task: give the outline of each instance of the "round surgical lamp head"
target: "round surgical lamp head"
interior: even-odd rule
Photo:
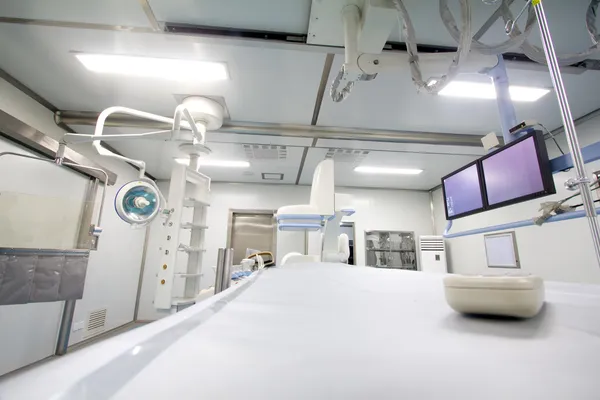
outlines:
[[[120,188],[115,197],[115,209],[120,218],[124,221],[134,226],[142,226],[151,222],[158,214],[160,206],[160,196],[156,187],[149,183],[141,180],[129,182]]]

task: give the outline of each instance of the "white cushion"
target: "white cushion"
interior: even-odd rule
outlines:
[[[309,205],[291,205],[287,206],[280,207],[277,211],[277,215],[319,215],[317,207]]]

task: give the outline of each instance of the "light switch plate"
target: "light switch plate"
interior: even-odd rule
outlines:
[[[81,321],[73,323],[72,330],[74,332],[76,332],[84,329],[84,321]]]

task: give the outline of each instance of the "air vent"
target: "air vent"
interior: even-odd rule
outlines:
[[[284,174],[280,173],[262,173],[262,178],[263,180],[278,181],[282,181],[284,176]]]
[[[107,309],[102,309],[94,311],[89,313],[86,323],[86,327],[84,335],[86,337],[92,336],[105,330],[106,318],[107,313]]]
[[[245,152],[248,159],[253,160],[285,160],[287,157],[287,146],[267,145],[244,144],[243,147]]]
[[[341,149],[329,148],[327,153],[324,159],[332,159],[336,162],[349,163],[358,164],[363,161],[365,157],[369,154],[369,151],[348,149]]]
[[[424,252],[433,251],[438,252],[445,251],[445,246],[443,237],[431,236],[422,236],[420,239],[420,251]]]

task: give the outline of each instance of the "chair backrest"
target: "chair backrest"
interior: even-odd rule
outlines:
[[[350,255],[349,238],[347,234],[343,233],[339,235],[338,240],[338,250],[339,254],[344,256],[345,257],[345,261],[346,263]]]
[[[318,209],[320,215],[333,215],[335,211],[335,191],[334,168],[334,164],[333,160],[325,160],[320,162],[313,175],[313,179],[311,188],[310,205]]]

